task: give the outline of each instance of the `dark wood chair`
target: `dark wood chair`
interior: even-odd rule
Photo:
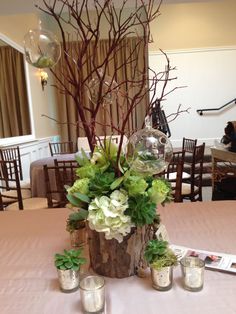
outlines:
[[[22,180],[23,180],[23,174],[22,169],[21,158],[19,146],[15,146],[17,147],[6,148],[2,148],[0,149],[0,153],[1,159],[5,161],[9,161],[16,160],[17,168],[19,175],[19,179]]]
[[[173,193],[174,202],[182,202],[181,189],[182,191],[182,178],[183,168],[184,162],[185,152],[184,150],[180,152],[174,152],[172,158],[172,159],[165,172],[165,178],[171,183],[172,191],[173,189],[172,195]]]
[[[2,205],[5,209],[9,204],[13,203],[18,202],[19,208],[19,209],[23,209],[23,199],[26,199],[31,197],[31,195],[30,190],[25,189],[21,191],[20,181],[17,164],[16,160],[9,161],[1,160],[0,161],[0,186],[2,197]]]
[[[21,189],[18,170],[16,160],[6,161],[0,160],[0,187],[1,191],[0,204],[0,210],[19,210],[38,209],[47,208],[46,198],[31,198],[31,194],[30,190],[26,189]]]
[[[78,162],[75,160],[62,160],[54,159],[54,165],[57,167],[62,167],[60,166],[66,167],[70,167],[68,168],[72,167],[73,169],[79,167]]]
[[[205,143],[202,144],[195,147],[193,154],[193,158],[190,169],[190,178],[183,180],[182,187],[182,200],[187,199],[193,202],[196,201],[202,201],[202,181],[203,165],[204,157]]]
[[[73,185],[73,184],[76,179],[76,169],[78,168],[78,164],[72,161],[66,161],[67,165],[60,165],[50,166],[44,165],[44,171],[46,190],[47,203],[49,208],[61,207],[65,207],[68,202],[66,196],[67,192],[65,186],[69,186]]]
[[[0,178],[1,200],[1,210],[4,210],[6,206],[17,201],[19,202],[19,208],[23,210],[23,202],[20,184],[18,169],[16,160],[9,161],[1,160],[0,161]]]
[[[193,139],[185,138],[184,136],[182,143],[182,150],[186,151],[185,152],[185,157],[183,171],[183,179],[188,178],[190,178],[191,167],[193,160],[193,155],[195,148],[197,144],[197,139]]]
[[[3,201],[2,200],[2,195],[0,191],[0,211],[3,211],[4,209]]]
[[[67,141],[69,142],[61,142],[49,143],[49,145],[51,156],[66,154],[68,154],[75,153],[74,146],[73,142],[71,141]]]
[[[7,161],[11,161],[16,160],[17,170],[18,171],[21,188],[22,189],[30,189],[30,181],[28,180],[23,180],[23,173],[22,169],[21,156],[19,146],[15,146],[17,147],[3,148],[0,149],[0,154],[1,160]]]
[[[186,151],[184,152],[187,153],[193,153],[195,148],[197,144],[197,139],[193,139],[185,138],[184,136],[182,144],[182,150]]]

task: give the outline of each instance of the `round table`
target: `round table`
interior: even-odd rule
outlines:
[[[0,270],[0,314],[14,314],[18,313],[31,314],[75,314],[82,313],[79,291],[67,294],[60,291],[58,282],[56,269],[53,263],[53,257],[56,252],[62,252],[70,247],[69,233],[65,230],[66,220],[71,211],[62,208],[58,209],[46,209],[30,211],[4,211],[0,213]],[[139,278],[135,276],[123,279],[105,278],[106,286],[106,314],[155,314],[159,313],[168,314],[223,314],[236,314],[235,294],[236,288],[236,278],[235,274],[206,270],[203,290],[199,292],[190,292],[183,289],[182,284],[180,267],[178,265],[174,271],[174,284],[171,290],[162,293],[152,288],[150,277],[144,278]],[[172,243],[178,245],[218,252],[236,254],[236,201],[217,201],[219,202],[172,203],[158,209],[169,234]],[[89,268],[89,262],[85,266]]]
[[[54,160],[57,159],[58,161],[63,160],[69,161],[71,160],[75,160],[75,154],[64,154],[62,155],[58,155],[50,157],[40,159],[35,161],[30,164],[30,175],[31,193],[32,197],[46,197],[46,192],[44,175],[44,171],[43,166],[45,165],[50,166],[54,166]]]

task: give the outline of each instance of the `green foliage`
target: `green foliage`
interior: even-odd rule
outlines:
[[[159,240],[154,239],[156,240],[150,240],[146,246],[144,256],[148,263],[152,265],[150,266],[156,269],[159,269],[163,267],[177,265],[177,257],[169,247],[167,241]]]
[[[128,203],[129,201],[129,207],[126,211],[125,214],[129,215],[131,217],[131,221],[137,225],[138,226],[142,226],[147,224],[151,224],[156,216],[156,204],[150,201],[149,197],[145,195],[141,194],[139,194],[134,197],[130,197]]]
[[[111,190],[113,190],[119,187],[124,180],[124,176],[118,178],[114,181],[113,182],[110,187]]]
[[[75,182],[72,187],[67,188],[68,193],[67,198],[74,207],[82,208],[88,210],[87,222],[98,232],[104,232],[108,239],[117,239],[120,243],[124,236],[130,233],[131,227],[141,227],[145,225],[153,224],[154,228],[158,228],[159,220],[157,216],[156,209],[158,203],[165,203],[172,188],[167,185],[165,181],[159,179],[155,179],[152,175],[149,175],[135,171],[127,165],[125,157],[122,153],[119,160],[119,165],[116,164],[117,148],[111,141],[111,139],[106,139],[100,146],[96,146],[90,160],[84,152],[78,159],[80,166],[75,173],[80,177]],[[76,219],[71,222],[72,226],[67,226],[68,230],[76,227]],[[144,160],[148,160],[149,156],[144,156]]]
[[[159,259],[155,261],[151,264],[151,267],[157,270],[163,268],[163,267],[172,266],[176,266],[178,262],[177,263],[177,258],[175,254],[168,248],[166,254]]]
[[[152,263],[156,260],[165,255],[166,251],[168,247],[168,243],[167,241],[159,240],[150,240],[147,245],[146,247],[144,256],[148,263]]]
[[[71,232],[85,226],[85,222],[83,221],[87,218],[88,214],[88,211],[83,209],[80,209],[79,211],[71,213],[68,218],[67,221],[66,230],[69,232]]]
[[[87,164],[90,164],[90,159],[87,155],[85,151],[84,152],[83,148],[81,148],[81,156],[79,155],[75,155],[75,158],[78,163],[81,167]]]
[[[75,271],[78,271],[82,265],[86,263],[86,259],[80,256],[82,252],[82,249],[77,249],[79,250],[70,249],[72,250],[64,250],[64,254],[62,254],[56,253],[54,257],[54,264],[56,267],[57,268],[61,270],[67,270],[71,269]]]
[[[84,179],[77,179],[72,186],[73,187],[68,187],[67,190],[68,194],[74,194],[76,192],[80,192],[82,194],[86,194],[84,195],[88,194],[89,190],[89,183],[90,179],[86,178],[82,178]]]
[[[114,172],[107,172],[100,174],[96,174],[94,178],[90,180],[89,187],[89,195],[90,197],[94,197],[108,194],[111,190],[110,185],[114,182],[115,178],[115,176]]]
[[[68,200],[70,203],[71,204],[75,207],[80,208],[84,208],[84,203],[89,203],[90,201],[89,197],[86,195],[82,194],[78,192],[77,192],[72,195],[73,194],[67,194],[66,196]]]
[[[100,172],[99,168],[96,165],[92,164],[85,164],[84,166],[80,167],[77,169],[76,170],[76,174],[79,178],[83,179],[81,178],[94,178],[95,175]]]
[[[88,207],[83,203],[89,203],[90,201],[89,197],[87,195],[89,191],[89,185],[90,179],[86,178],[82,178],[84,179],[77,179],[74,183],[72,187],[65,187],[68,193],[67,196],[68,201],[74,206],[79,208],[83,208]]]

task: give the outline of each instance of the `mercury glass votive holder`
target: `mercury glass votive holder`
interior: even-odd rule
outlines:
[[[166,291],[171,289],[172,288],[173,280],[173,266],[167,266],[169,267],[164,267],[158,270],[151,268],[151,273],[152,285],[154,289],[161,291]]]
[[[105,281],[103,277],[95,275],[89,275],[91,276],[84,277],[80,282],[80,292],[81,300],[83,311],[84,314],[100,314],[104,313],[105,309]]]
[[[192,257],[188,256],[190,257],[185,257],[180,261],[181,269],[182,269],[183,283],[185,289],[191,291],[198,291],[202,290],[204,282],[204,278],[205,262],[199,258],[197,257]]]

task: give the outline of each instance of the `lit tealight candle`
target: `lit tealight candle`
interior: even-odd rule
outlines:
[[[105,300],[105,283],[104,278],[99,276],[94,275],[92,275],[82,279],[80,283],[80,290],[81,300],[84,312],[87,313],[102,313],[104,312]]]
[[[198,291],[202,289],[203,288],[204,276],[204,270],[205,262],[197,257],[185,257],[180,261],[182,270],[183,278],[184,285],[185,289],[192,291]]]

